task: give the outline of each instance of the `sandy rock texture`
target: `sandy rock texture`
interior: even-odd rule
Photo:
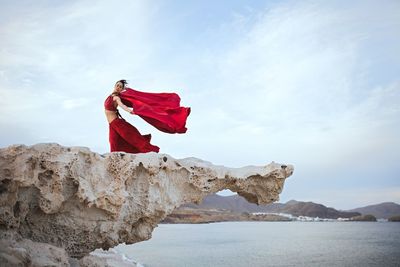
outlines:
[[[195,158],[176,159],[166,154],[157,153],[133,154],[119,152],[100,154],[91,151],[84,147],[65,147],[55,143],[45,143],[31,146],[15,145],[0,149],[0,239],[4,239],[12,234],[21,238],[65,249],[69,256],[79,259],[98,248],[106,250],[124,242],[128,244],[150,239],[153,231],[157,224],[180,205],[191,202],[200,203],[206,195],[225,189],[229,189],[244,197],[252,203],[265,204],[278,200],[286,178],[293,174],[293,166],[280,164],[273,162],[265,166],[248,166],[240,168],[231,168],[220,166]]]
[[[64,249],[49,244],[38,242],[34,242],[29,239],[23,239],[17,234],[13,233],[9,233],[9,235],[3,236],[0,240],[0,266],[70,266],[68,255]]]

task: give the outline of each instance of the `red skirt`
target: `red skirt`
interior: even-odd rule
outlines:
[[[127,122],[121,118],[115,118],[109,125],[109,136],[110,148],[111,152],[118,152],[116,151],[131,153],[159,152],[159,147],[150,144],[151,134],[141,135],[139,131],[132,125]]]

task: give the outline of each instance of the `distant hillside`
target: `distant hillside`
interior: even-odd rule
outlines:
[[[270,214],[254,215],[250,213],[237,213],[226,210],[206,209],[202,209],[196,208],[194,209],[185,207],[185,208],[176,209],[163,220],[159,223],[207,223],[229,221],[291,221],[290,218],[278,215]]]
[[[182,206],[183,207],[195,208],[206,209],[222,209],[229,210],[233,212],[274,212],[280,207],[284,205],[279,203],[273,203],[266,205],[261,205],[259,206],[253,203],[250,203],[242,197],[238,195],[226,196],[221,196],[217,194],[211,194],[204,198],[202,203],[198,205],[190,203]]]
[[[400,205],[393,202],[387,202],[379,204],[366,206],[350,210],[348,211],[354,212],[358,212],[364,215],[370,214],[375,216],[377,218],[383,218],[387,219],[393,216],[400,215]]]
[[[286,213],[296,216],[305,216],[325,218],[348,218],[362,214],[356,212],[351,212],[341,211],[311,202],[303,202],[292,200],[284,204],[280,203],[273,203],[266,205],[259,205],[249,203],[242,197],[238,195],[226,196],[222,196],[215,194],[213,194],[206,197],[200,205],[192,204],[185,204],[183,207],[206,209],[223,209],[235,212],[263,212]]]
[[[333,208],[324,206],[324,205],[311,202],[290,201],[285,204],[279,211],[283,213],[287,213],[296,216],[304,216],[335,219],[340,218],[349,218],[360,215],[360,213],[356,212],[339,211]]]

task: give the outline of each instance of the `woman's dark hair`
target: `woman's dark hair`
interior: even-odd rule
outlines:
[[[118,81],[115,83],[121,82],[123,84],[123,88],[125,88],[125,85],[129,83],[124,79],[123,79]]]

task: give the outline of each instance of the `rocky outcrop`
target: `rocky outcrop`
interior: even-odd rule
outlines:
[[[398,216],[393,216],[389,218],[388,217],[388,221],[393,222],[400,222],[400,215],[396,215]]]
[[[3,233],[2,238],[0,241],[0,266],[70,266],[68,255],[64,249],[49,244],[38,242],[34,242],[29,239],[23,239],[18,234],[10,232],[9,234]]]
[[[244,197],[247,201],[258,204],[265,204],[278,200],[286,178],[293,174],[293,167],[272,162],[265,166],[248,166],[240,168],[230,168],[214,165],[209,162],[194,158],[175,159],[169,155],[160,153],[132,154],[122,152],[101,154],[95,153],[84,147],[64,147],[54,143],[29,146],[15,145],[0,149],[0,238],[5,239],[11,235],[65,249],[70,257],[81,258],[97,248],[107,249],[124,242],[130,244],[149,239],[156,225],[175,209],[185,203],[200,203],[206,195],[225,189],[229,189]]]
[[[113,249],[109,249],[108,251],[96,250],[73,264],[70,265],[85,267],[99,267],[103,266],[108,267],[139,267],[144,265],[138,264],[124,255],[122,255]]]
[[[375,216],[368,214],[367,215],[363,215],[355,216],[351,218],[350,217],[350,221],[369,221],[376,222],[377,220]]]

